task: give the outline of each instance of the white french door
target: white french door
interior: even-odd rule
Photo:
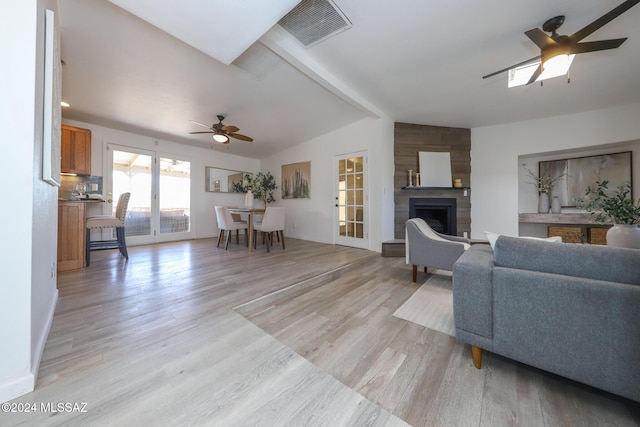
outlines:
[[[334,239],[337,244],[368,249],[368,210],[367,175],[367,156],[365,151],[351,154],[336,156],[335,163],[336,169],[335,210],[336,214],[334,224]]]
[[[125,192],[131,193],[125,224],[125,234],[128,246],[192,238],[190,199],[191,189],[190,162],[156,152],[111,144],[107,144],[107,187],[111,193],[112,204],[111,210],[114,214],[119,195]]]

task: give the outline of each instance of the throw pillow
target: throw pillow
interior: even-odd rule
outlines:
[[[556,236],[546,238],[542,238],[525,236],[509,236],[513,237],[525,239],[542,240],[552,242],[562,243],[562,237]],[[499,233],[489,232],[484,232],[493,250],[495,247],[495,243],[497,239],[500,235]]]

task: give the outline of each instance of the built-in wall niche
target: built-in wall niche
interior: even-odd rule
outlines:
[[[538,201],[538,194],[534,186],[530,184],[531,180],[528,169],[537,174],[541,173],[540,169],[540,163],[553,165],[555,161],[561,161],[565,159],[585,159],[592,160],[596,163],[600,161],[598,156],[605,156],[617,153],[629,152],[626,162],[630,161],[630,167],[624,166],[628,169],[630,168],[630,180],[632,184],[634,199],[640,198],[640,140],[622,143],[615,143],[575,150],[566,150],[555,152],[550,152],[518,156],[518,212],[523,213],[537,213]],[[606,178],[603,174],[607,166],[604,162],[602,167],[590,165],[589,170],[593,181],[598,178]],[[563,203],[562,213],[569,213],[581,212],[580,210],[570,206],[572,203]],[[580,175],[574,169],[567,172],[572,175]],[[559,174],[558,170],[552,170],[550,174]],[[566,196],[570,199],[574,196]],[[575,177],[570,180],[573,181]]]
[[[519,156],[517,161],[518,173],[518,211],[521,217],[538,212],[538,194],[534,186],[529,183],[531,181],[527,169],[539,173],[539,163],[571,158],[579,158],[631,151],[631,179],[633,190],[633,197],[636,201],[640,196],[640,140],[630,141],[600,145],[573,150],[565,150],[554,152],[537,153]],[[548,224],[544,223],[521,222],[519,226],[519,234],[525,236],[534,236],[545,237],[548,233]],[[580,209],[573,207],[563,207],[560,215],[567,218],[564,223],[573,221],[572,217],[581,213]],[[557,223],[561,220],[554,216],[551,220]],[[553,214],[542,214],[536,217]]]

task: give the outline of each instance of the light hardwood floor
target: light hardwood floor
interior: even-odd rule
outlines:
[[[243,245],[230,245],[229,251],[216,248],[214,238],[130,248],[128,264],[113,251],[92,253],[92,265],[87,270],[59,275],[59,301],[34,392],[12,401],[22,403],[86,402],[86,413],[0,413],[0,425],[167,425],[264,426],[287,425],[359,426],[364,425],[468,426],[636,426],[640,417],[638,404],[484,352],[483,370],[473,368],[469,347],[448,336],[390,316],[420,285],[411,282],[411,271],[400,258],[386,258],[363,250],[288,239],[286,251],[276,247],[269,255],[261,248],[250,254]]]

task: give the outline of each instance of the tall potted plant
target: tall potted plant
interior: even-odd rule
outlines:
[[[254,199],[261,200],[266,208],[268,204],[275,201],[274,194],[274,190],[278,189],[275,179],[271,173],[267,172],[266,174],[260,172],[254,175],[246,174],[244,177],[242,182],[234,183],[233,186],[233,191],[246,193],[253,196]]]
[[[275,200],[273,193],[277,188],[275,179],[269,171],[265,174],[259,171],[253,178],[251,184],[251,189],[253,192],[254,199],[258,199],[263,201],[266,210],[267,205]]]
[[[608,246],[635,248],[640,250],[640,229],[638,225],[640,221],[640,199],[634,202],[631,196],[631,183],[620,184],[615,190],[608,190],[608,180],[596,181],[595,187],[589,186],[585,192],[585,196],[576,198],[577,206],[591,213],[592,219],[600,223],[614,223],[613,227],[608,230],[606,238]]]

